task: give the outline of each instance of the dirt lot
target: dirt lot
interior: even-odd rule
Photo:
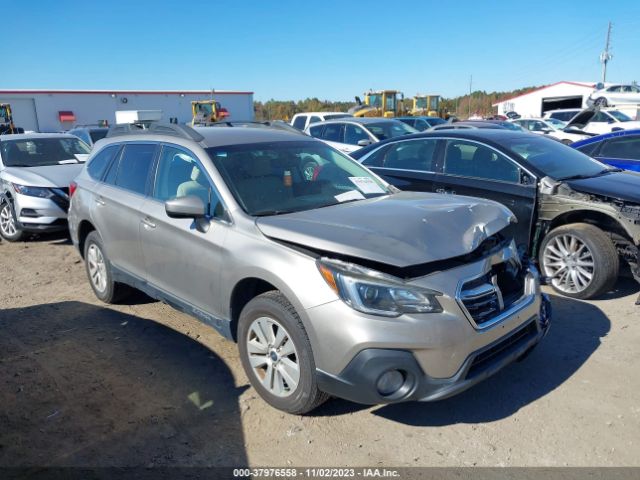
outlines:
[[[640,466],[640,306],[633,305],[639,289],[632,281],[621,281],[611,297],[595,302],[581,302],[553,296],[554,323],[548,337],[528,358],[458,397],[432,404],[407,404],[367,408],[339,400],[331,400],[311,417],[285,415],[267,406],[248,385],[235,346],[193,319],[139,294],[125,305],[105,307],[93,297],[78,255],[66,239],[49,237],[26,243],[0,245],[0,466],[48,465],[119,466],[177,465],[274,466],[420,466],[559,466]]]

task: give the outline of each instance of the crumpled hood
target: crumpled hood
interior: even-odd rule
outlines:
[[[640,204],[640,173],[629,171],[616,172],[591,178],[565,181],[573,190],[583,193],[609,197],[618,199],[636,204]]]
[[[3,178],[13,183],[27,186],[46,187],[68,187],[71,182],[82,170],[84,164],[64,164],[58,165],[35,167],[8,167],[2,173]]]
[[[508,226],[515,218],[507,208],[495,202],[470,197],[412,192],[402,192],[397,194],[296,213],[258,218],[255,224],[268,237],[322,250],[365,259],[401,268],[459,256],[472,252],[487,238]]]

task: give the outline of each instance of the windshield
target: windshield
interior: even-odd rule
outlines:
[[[418,133],[418,130],[400,121],[386,121],[388,122],[372,123],[363,124],[378,140],[382,140],[408,134]]]
[[[496,124],[510,130],[521,132],[525,130],[519,125],[515,123],[504,121],[502,122],[496,122]]]
[[[389,194],[388,187],[361,165],[319,141],[295,141],[251,144],[208,148],[207,152],[220,172],[233,195],[245,212],[253,216],[273,215],[313,209],[351,201]]]
[[[532,135],[532,136],[505,139],[502,143],[505,147],[509,148],[524,158],[534,167],[539,170],[545,175],[557,180],[573,177],[591,177],[601,173],[609,168],[605,165],[572,148],[552,139]]]
[[[563,129],[566,127],[567,123],[557,119],[553,118],[549,118],[545,120],[548,124],[557,130]]]
[[[76,138],[30,138],[28,139],[4,140],[0,143],[0,153],[4,166],[9,167],[33,167],[46,166],[70,163],[77,163],[85,160],[84,155],[89,154],[90,150],[88,146],[80,140]],[[76,154],[82,155],[82,157],[75,157]]]
[[[620,122],[626,122],[631,121],[631,118],[625,114],[619,111],[615,110],[611,110],[611,111],[606,112]]]
[[[416,98],[416,108],[419,109],[426,109],[427,107],[427,99],[426,97],[422,97],[420,98]]]

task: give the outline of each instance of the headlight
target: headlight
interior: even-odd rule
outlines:
[[[317,261],[318,268],[325,281],[340,297],[343,301],[356,310],[369,314],[396,317],[405,313],[436,313],[441,312],[442,308],[436,297],[443,294],[436,291],[406,284],[401,279],[350,263],[323,258]]]
[[[53,192],[49,188],[41,187],[37,187],[25,186],[16,184],[12,184],[17,193],[28,196],[44,198],[50,198],[54,196]]]

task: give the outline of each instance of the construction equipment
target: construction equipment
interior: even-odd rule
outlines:
[[[192,120],[191,125],[194,126],[200,125],[201,126],[217,122],[226,119],[230,114],[226,108],[222,107],[220,103],[212,99],[213,100],[205,100],[193,101],[191,102],[192,108]]]
[[[440,95],[428,95],[418,94],[413,97],[413,104],[410,114],[416,116],[421,115],[437,117],[442,117],[442,113],[440,110]]]
[[[10,104],[0,104],[0,134],[7,134],[24,133],[24,129],[14,126],[13,118]]]
[[[405,113],[403,105],[404,93],[394,90],[384,90],[374,91],[370,90],[364,94],[364,104],[358,96],[355,97],[356,105],[349,109],[349,113],[357,117],[383,117],[388,118],[401,116]]]

